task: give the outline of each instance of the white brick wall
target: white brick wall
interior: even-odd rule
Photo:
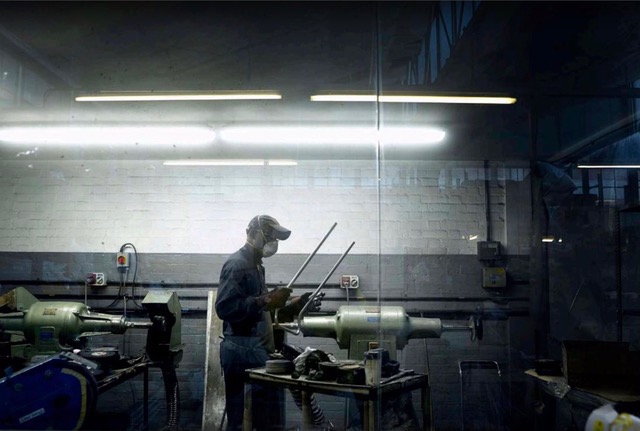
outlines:
[[[166,167],[159,161],[0,161],[0,251],[111,252],[125,242],[134,243],[139,251],[158,253],[230,253],[244,241],[244,228],[253,215],[260,213],[271,214],[294,231],[291,240],[281,244],[281,253],[308,253],[310,244],[317,244],[335,220],[338,225],[319,253],[342,253],[353,240],[357,242],[351,253],[366,254],[476,254],[476,240],[468,240],[475,234],[480,241],[486,237],[484,173],[481,163],[460,164],[437,162],[388,161],[382,164],[379,192],[376,187],[376,169],[373,161],[301,161],[297,167]],[[505,180],[522,177],[522,169],[498,169],[499,180],[492,178],[490,196],[493,239],[505,242]]]

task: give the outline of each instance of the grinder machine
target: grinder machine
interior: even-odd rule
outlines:
[[[0,371],[0,429],[79,429],[91,415],[98,395],[141,373],[145,372],[145,426],[147,421],[147,395],[146,372],[149,367],[159,367],[162,371],[167,397],[167,430],[177,428],[179,393],[175,369],[182,358],[181,329],[181,309],[175,292],[152,291],[141,301],[150,321],[134,321],[126,317],[95,312],[83,303],[60,301],[40,301],[21,286],[0,297],[0,363],[4,372]],[[114,347],[90,347],[87,340],[94,335],[121,334],[130,329],[147,329],[146,353],[136,358],[122,357]]]
[[[388,352],[390,361],[397,358],[397,350],[402,350],[410,339],[429,338],[440,338],[443,332],[468,331],[472,340],[481,340],[483,335],[483,327],[480,314],[471,315],[466,324],[448,324],[437,318],[411,317],[402,306],[362,305],[344,305],[339,307],[333,316],[305,316],[306,312],[317,299],[321,299],[324,294],[320,292],[326,283],[349,252],[355,243],[351,243],[320,284],[310,296],[298,315],[293,317],[293,322],[284,322],[278,319],[279,309],[275,313],[275,326],[291,334],[306,337],[323,337],[335,339],[339,347],[348,350],[348,358],[360,361],[365,357],[365,352],[377,348],[381,348]],[[411,403],[401,401],[410,399],[410,394],[404,394],[400,397],[389,401],[384,410],[388,415],[393,415],[402,410],[412,410]],[[328,232],[291,280],[287,287],[291,286],[301,273],[335,227],[335,222]],[[324,416],[312,395],[308,400],[311,410],[314,414],[313,420],[316,425],[322,425]],[[418,428],[416,419],[404,429]],[[361,419],[354,413],[350,419],[355,424]],[[298,398],[292,389],[294,400]],[[413,414],[403,416],[414,418]],[[362,410],[358,408],[351,411]],[[302,402],[296,402],[301,406]]]
[[[275,326],[295,335],[302,335],[306,337],[320,337],[335,338],[340,348],[348,348],[349,358],[360,360],[364,358],[364,353],[374,346],[387,349],[392,360],[396,358],[396,350],[403,350],[409,339],[426,338],[440,338],[443,332],[460,331],[469,331],[472,340],[482,339],[483,331],[482,321],[479,314],[470,316],[467,324],[447,324],[436,318],[410,317],[402,306],[381,306],[341,305],[334,316],[304,316],[316,299],[322,297],[321,290],[354,245],[353,241],[308,299],[306,304],[292,322],[282,323],[278,318],[278,309],[275,314]],[[338,223],[334,223],[327,233],[294,276],[287,286],[291,286],[305,268]]]

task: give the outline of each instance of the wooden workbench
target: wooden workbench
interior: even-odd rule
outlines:
[[[357,385],[337,383],[333,381],[318,381],[308,380],[305,375],[295,379],[288,374],[281,375],[267,373],[264,367],[246,370],[243,427],[243,431],[252,431],[252,397],[251,384],[256,383],[275,386],[280,388],[295,389],[300,390],[302,397],[303,430],[314,429],[312,414],[309,408],[309,398],[312,393],[317,393],[348,398],[355,398],[364,402],[363,431],[375,431],[379,429],[381,401],[386,398],[419,389],[421,390],[421,404],[423,415],[423,428],[431,431],[431,408],[428,376],[424,374],[417,374],[412,371],[403,371],[391,377],[382,380],[381,384],[374,386]]]

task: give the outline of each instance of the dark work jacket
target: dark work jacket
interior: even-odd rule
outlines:
[[[215,307],[217,315],[223,322],[223,333],[225,337],[233,336],[256,337],[261,338],[261,344],[270,352],[274,351],[272,322],[270,312],[264,310],[258,302],[258,296],[268,293],[266,286],[264,268],[261,261],[254,253],[254,249],[246,243],[241,249],[230,255],[221,270]]]

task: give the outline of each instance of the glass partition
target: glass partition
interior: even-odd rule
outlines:
[[[49,413],[48,399],[64,382],[27,390],[19,418],[33,429],[232,429],[269,424],[276,429],[529,430],[583,428],[591,409],[570,404],[566,348],[574,341],[606,342],[638,348],[637,269],[638,158],[633,67],[624,74],[600,65],[607,50],[586,37],[625,17],[638,17],[634,5],[553,6],[526,2],[437,2],[7,2],[0,13],[0,370],[0,406],[12,405],[6,377],[21,370],[45,377],[59,363],[82,389],[64,393],[73,405],[56,406],[67,422]],[[262,341],[273,332],[273,346],[259,364],[237,355],[236,376],[221,363],[221,351],[244,338]],[[541,17],[572,17],[577,10],[586,28],[566,28]],[[290,299],[307,294],[308,305],[279,303],[265,292],[286,291]],[[547,56],[547,32],[566,39],[556,58]],[[594,69],[579,69],[585,58],[568,50],[573,43],[589,51]],[[555,393],[541,385],[541,364],[550,364]],[[252,316],[248,328],[239,329],[240,321],[235,303]],[[242,274],[227,275],[244,249]],[[609,77],[616,91],[594,86],[601,76]],[[292,233],[280,235],[268,215]],[[267,245],[277,240],[277,254],[267,257]],[[0,410],[0,424],[15,420]]]

